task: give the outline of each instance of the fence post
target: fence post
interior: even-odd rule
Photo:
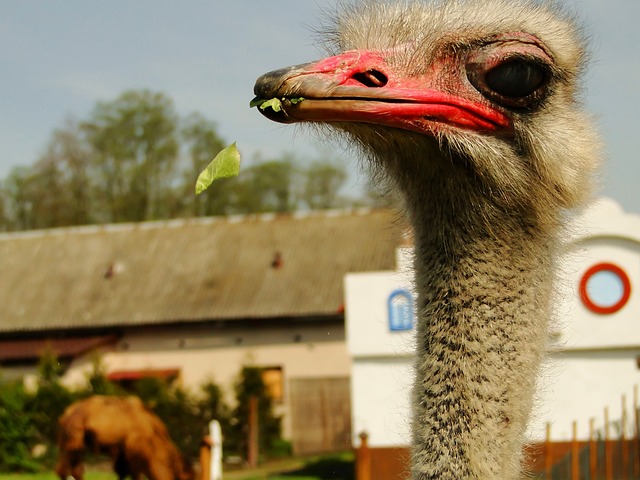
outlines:
[[[622,471],[622,480],[628,480],[629,460],[628,444],[626,438],[627,418],[626,399],[626,395],[622,394],[622,407],[621,430],[620,437],[621,449]]]
[[[551,480],[552,469],[553,463],[552,452],[551,429],[551,423],[547,421],[546,425],[545,446],[544,450],[545,452],[544,456],[545,468],[545,480]]]
[[[609,412],[608,406],[604,410],[605,422],[604,435],[605,457],[605,480],[613,480],[613,468],[612,447],[610,437]]]
[[[371,453],[368,444],[368,434],[363,431],[359,436],[361,442],[356,454],[356,480],[371,480]]]
[[[572,423],[572,432],[571,455],[571,480],[579,480],[580,475],[579,466],[579,448],[577,436],[577,421],[574,420]]]
[[[634,424],[634,474],[636,477],[640,476],[640,421],[638,411],[638,385],[636,384],[633,391],[633,402]]]
[[[205,436],[202,440],[200,445],[199,456],[199,461],[200,469],[201,473],[200,480],[211,480],[211,440],[209,436]]]
[[[248,463],[251,468],[255,468],[258,464],[259,448],[259,435],[258,412],[258,398],[252,395],[249,399],[249,421],[248,444]]]
[[[595,480],[597,472],[597,443],[595,437],[595,419],[591,417],[589,424],[589,449],[590,471],[590,479]]]
[[[220,423],[216,420],[212,420],[209,424],[210,452],[210,463],[209,480],[222,480],[222,435]]]

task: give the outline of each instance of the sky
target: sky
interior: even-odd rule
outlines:
[[[97,102],[112,101],[126,90],[145,89],[162,92],[172,99],[181,117],[195,111],[216,122],[220,136],[228,143],[236,141],[244,160],[279,158],[288,153],[299,159],[328,158],[345,163],[353,174],[348,187],[358,190],[365,183],[348,151],[315,138],[303,129],[271,123],[248,106],[253,96],[253,85],[258,75],[277,68],[318,59],[323,52],[314,44],[314,29],[320,26],[324,10],[330,11],[338,0],[0,0],[0,178],[6,177],[13,167],[33,164],[45,151],[54,129],[63,127],[66,118],[87,119]],[[640,105],[640,0],[564,0],[564,4],[580,18],[591,40],[592,60],[585,81],[584,96],[586,107],[595,117],[605,142],[606,155],[599,193],[617,200],[626,210],[640,213],[640,169],[636,144],[640,137],[638,112]]]

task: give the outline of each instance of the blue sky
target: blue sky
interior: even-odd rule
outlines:
[[[321,51],[313,45],[313,30],[323,8],[332,8],[335,0],[105,0],[0,0],[0,177],[5,177],[14,166],[32,164],[44,151],[54,129],[63,126],[66,117],[86,118],[97,101],[111,101],[125,90],[146,88],[165,93],[174,100],[179,115],[197,111],[216,122],[221,136],[229,142],[236,141],[247,162],[259,154],[261,158],[275,158],[288,151],[301,158],[330,157],[349,164],[352,172],[358,172],[349,153],[314,138],[298,128],[270,123],[248,107],[256,77],[271,69],[317,59]],[[587,108],[596,116],[606,143],[607,156],[600,192],[619,201],[626,209],[640,214],[640,168],[638,162],[640,87],[640,1],[634,0],[565,0],[565,4],[581,18],[592,39],[593,60],[586,78],[585,96]],[[354,174],[351,184],[356,188],[365,182]]]

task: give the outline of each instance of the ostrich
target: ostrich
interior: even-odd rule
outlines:
[[[283,123],[310,122],[353,142],[400,193],[415,236],[415,286],[419,297],[412,430],[412,478],[417,480],[516,479],[521,473],[521,450],[534,396],[537,372],[545,351],[555,256],[567,209],[583,205],[588,199],[601,148],[590,119],[577,101],[578,82],[585,59],[585,40],[571,17],[551,2],[492,0],[445,0],[431,4],[415,2],[392,3],[368,2],[342,7],[327,31],[328,58],[267,73],[256,80],[254,105],[269,119]]]

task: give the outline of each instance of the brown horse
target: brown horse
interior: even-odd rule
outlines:
[[[58,437],[59,455],[56,472],[61,479],[65,480],[70,476],[78,480],[82,480],[84,471],[83,461],[85,450],[106,454],[111,457],[114,469],[120,480],[128,476],[138,480],[143,474],[150,480],[193,480],[195,476],[191,465],[172,442],[165,426],[160,419],[146,408],[138,397],[94,396],[74,403],[68,407],[60,418]]]

